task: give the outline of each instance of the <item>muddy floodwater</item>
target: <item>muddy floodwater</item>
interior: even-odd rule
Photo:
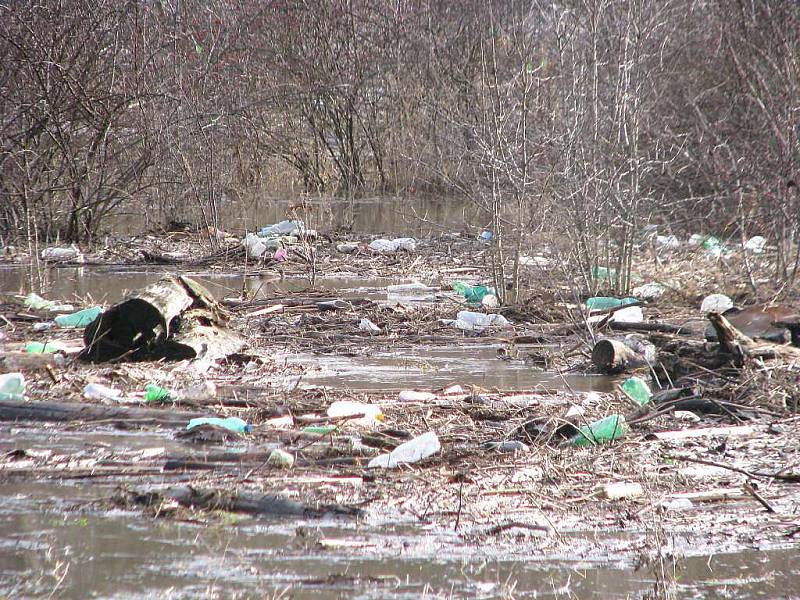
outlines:
[[[7,597],[110,598],[228,598],[282,597],[301,598],[605,598],[646,597],[655,585],[653,565],[633,565],[625,550],[645,536],[627,533],[615,540],[620,552],[602,557],[581,558],[582,538],[599,533],[579,530],[560,532],[575,541],[575,556],[561,555],[529,561],[525,554],[467,545],[449,529],[420,526],[388,513],[381,522],[290,521],[241,518],[231,515],[207,526],[196,523],[149,519],[124,511],[92,510],[93,501],[114,495],[115,489],[99,476],[59,482],[0,482],[0,595]],[[795,548],[695,556],[675,538],[673,551],[690,554],[674,564],[668,560],[657,568],[676,569],[678,598],[789,598],[798,592],[800,565]],[[123,434],[112,431],[88,436],[3,424],[0,429],[0,452],[29,448],[69,451],[77,455],[96,445],[136,451],[175,443],[154,434]]]
[[[524,530],[519,543],[486,544],[464,537],[454,513],[451,526],[410,516],[407,511],[389,509],[362,519],[253,518],[227,512],[206,518],[166,518],[121,508],[108,510],[108,501],[126,484],[173,484],[180,479],[144,469],[128,482],[118,475],[106,477],[102,469],[34,480],[26,479],[24,467],[0,480],[0,598],[397,598],[662,598],[666,580],[672,598],[800,598],[800,562],[794,538],[729,553],[710,544],[699,544],[689,531],[651,530],[643,520],[621,532],[620,524],[609,520],[605,529],[572,523],[556,533],[570,551],[530,553]],[[417,344],[400,340],[327,350],[321,346],[298,347],[276,343],[269,358],[286,366],[287,376],[276,373],[272,385],[290,387],[387,393],[407,389],[440,389],[456,384],[513,393],[613,392],[620,380],[606,376],[550,371],[520,359],[499,360],[502,343],[489,337],[464,343]],[[421,306],[452,301],[443,282],[434,276],[422,280],[431,290],[420,295],[390,293],[389,286],[414,282],[412,277],[381,277],[346,273],[319,275],[313,285],[307,276],[290,272],[262,271],[227,273],[212,269],[181,269],[207,286],[217,300],[243,297],[261,301],[302,292],[326,299],[368,300],[379,305]],[[76,461],[108,452],[117,457],[152,452],[165,454],[187,452],[186,445],[167,432],[121,431],[103,423],[89,431],[47,424],[2,422],[0,426],[0,456],[66,455]],[[110,305],[176,269],[165,267],[84,266],[36,267],[16,265],[0,267],[0,294],[27,294],[35,280],[48,299]],[[421,219],[398,218],[399,210],[375,220],[378,211],[343,204],[336,226],[367,230],[424,233],[428,219],[452,224],[475,219],[446,206],[417,206]],[[249,222],[236,221],[237,228],[249,228],[279,219],[286,207],[266,208]],[[244,467],[212,475],[232,484],[248,477]],[[700,516],[715,510],[710,504],[697,510]],[[268,337],[278,330],[266,327],[259,334]],[[604,554],[590,551],[601,540]],[[643,549],[660,548],[658,556]],[[227,452],[246,451],[233,445]]]

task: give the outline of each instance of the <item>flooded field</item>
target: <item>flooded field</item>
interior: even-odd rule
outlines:
[[[662,415],[647,416],[623,445],[583,449],[567,448],[554,433],[626,405],[617,388],[626,376],[601,375],[585,366],[590,353],[572,325],[509,313],[513,326],[466,332],[454,327],[456,314],[470,306],[451,287],[456,278],[487,281],[486,249],[472,233],[429,240],[421,255],[379,256],[363,250],[373,235],[345,234],[363,243],[356,255],[342,256],[326,241],[321,270],[313,280],[301,260],[265,265],[155,266],[151,264],[31,266],[31,260],[0,265],[0,292],[5,299],[4,349],[10,357],[28,340],[60,339],[73,346],[83,344],[80,330],[36,329],[47,317],[18,306],[34,280],[49,300],[108,307],[170,274],[189,275],[232,313],[233,330],[248,343],[229,360],[45,364],[47,368],[30,374],[25,404],[1,406],[30,416],[0,422],[0,597],[113,598],[765,598],[800,596],[796,481],[763,479],[777,464],[796,465],[796,416],[777,424],[736,414],[732,424],[750,434],[714,435],[687,442],[654,440],[653,433],[677,427]],[[429,462],[392,471],[364,467],[386,445],[364,446],[370,434],[323,412],[337,400],[365,402],[381,409],[381,436],[438,431],[444,450]],[[252,514],[224,501],[205,509],[168,499],[146,504],[157,491],[187,486],[199,490],[226,490],[227,499],[256,494],[303,504],[303,514]],[[336,227],[426,235],[426,220],[382,216],[355,208]],[[186,437],[186,420],[202,415],[238,415],[252,423],[247,435],[208,439]],[[148,383],[181,389],[206,378],[215,382],[215,395],[204,400],[154,406],[144,400]],[[88,402],[81,392],[94,381],[121,388],[124,396]],[[644,485],[631,499],[601,497],[598,486],[634,482]],[[266,465],[275,449],[288,448],[297,462],[291,470]],[[78,405],[85,413],[54,418],[30,412],[55,410]],[[459,217],[475,226],[474,216],[429,212],[456,228]],[[726,428],[726,415],[712,412],[701,426]],[[258,215],[258,225],[280,218],[281,206]],[[692,460],[711,465],[683,464],[673,454],[692,450]],[[416,282],[427,287],[411,291],[390,287]],[[767,497],[765,510],[747,489]],[[377,331],[366,332],[360,322],[367,317]],[[511,441],[521,452],[497,449]]]

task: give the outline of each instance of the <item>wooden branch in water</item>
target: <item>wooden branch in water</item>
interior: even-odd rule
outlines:
[[[626,371],[627,369],[639,367],[647,364],[644,357],[620,340],[607,338],[597,341],[592,351],[592,362],[602,373],[614,374]]]
[[[257,516],[276,516],[321,517],[327,514],[336,514],[346,516],[358,516],[363,512],[357,508],[338,504],[314,506],[305,503],[289,500],[273,495],[263,495],[244,492],[229,492],[211,489],[197,489],[190,486],[181,486],[154,491],[130,492],[130,498],[134,503],[146,506],[158,505],[165,499],[172,500],[186,507],[208,510],[222,510],[232,512],[241,512]]]
[[[72,422],[77,421],[118,421],[125,424],[158,425],[168,427],[185,427],[191,418],[209,416],[207,412],[196,412],[115,406],[108,406],[82,403],[54,402],[0,401],[0,421]]]

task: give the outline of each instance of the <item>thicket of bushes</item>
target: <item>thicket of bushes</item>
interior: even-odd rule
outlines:
[[[507,252],[519,248],[530,231],[566,232],[584,269],[613,247],[614,259],[624,268],[635,234],[648,221],[745,238],[758,232],[779,245],[780,274],[792,276],[800,227],[800,3],[765,0],[464,0],[441,2],[430,0],[145,0],[13,1],[0,5],[0,227],[8,232],[75,240],[91,238],[121,205],[177,218],[190,205],[213,225],[220,202],[287,188],[329,193],[402,193],[406,188],[458,195],[487,208]]]

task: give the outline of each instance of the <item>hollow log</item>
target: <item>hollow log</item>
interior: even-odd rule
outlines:
[[[602,373],[613,374],[621,373],[629,369],[643,366],[647,364],[645,358],[640,354],[636,352],[622,341],[614,339],[601,339],[595,345],[592,352],[592,362]]]

